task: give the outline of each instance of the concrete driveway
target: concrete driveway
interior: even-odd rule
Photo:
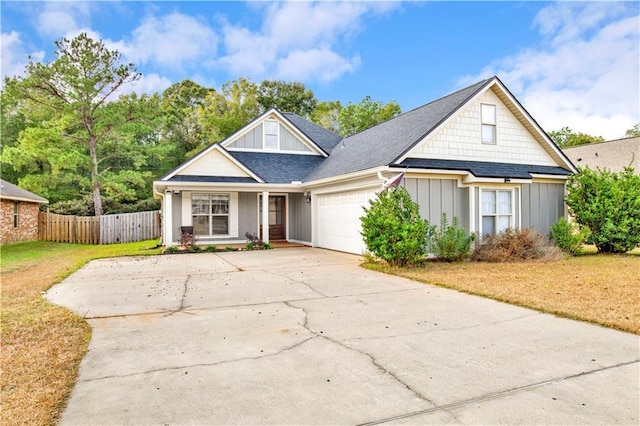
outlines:
[[[63,424],[546,424],[636,424],[640,423],[639,378],[640,345],[638,336],[570,320],[358,268],[359,257],[319,249],[299,248],[254,252],[239,252],[109,259],[94,261],[48,291],[46,297],[86,318],[94,331],[88,351],[81,364],[79,378],[62,419]]]

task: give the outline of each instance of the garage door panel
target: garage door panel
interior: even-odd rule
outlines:
[[[369,206],[368,200],[375,198],[377,194],[372,190],[363,190],[319,195],[318,216],[318,246],[325,248],[359,254],[363,252],[365,247],[360,233],[361,229],[360,217],[364,214],[363,206]]]

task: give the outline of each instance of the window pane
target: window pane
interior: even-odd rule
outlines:
[[[501,232],[505,230],[510,227],[511,227],[511,217],[509,216],[498,216],[497,219],[498,226],[497,228],[497,232]]]
[[[270,135],[275,135],[277,134],[277,130],[278,124],[276,121],[265,121],[264,125],[265,133],[265,134]]]
[[[210,213],[210,205],[209,196],[205,194],[192,194],[192,214],[206,214]]]
[[[212,197],[212,214],[229,214],[229,199],[228,195],[224,195],[214,194]]]
[[[494,125],[490,125],[484,124],[482,126],[482,142],[489,143],[495,143],[496,139],[495,132],[496,129]]]
[[[497,195],[498,197],[497,214],[511,214],[511,206],[512,208],[511,199],[511,191],[499,191]]]
[[[495,228],[494,224],[496,219],[492,216],[484,216],[482,219],[482,231],[483,235],[492,234],[496,233],[495,232]]]
[[[228,216],[212,216],[212,235],[224,235],[228,234]]]
[[[482,104],[481,107],[481,116],[482,124],[488,124],[495,125],[496,123],[496,107],[493,105]]]
[[[192,216],[192,220],[194,231],[194,235],[209,235],[209,216]]]
[[[265,148],[277,148],[277,136],[275,135],[265,135]]]
[[[496,214],[496,191],[482,191],[482,214]]]

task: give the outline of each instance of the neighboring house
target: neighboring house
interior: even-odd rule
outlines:
[[[10,183],[0,179],[0,215],[1,219],[0,238],[0,244],[8,244],[12,243],[36,240],[38,239],[38,223],[39,205],[48,202],[47,200],[30,192]]]
[[[640,137],[631,137],[598,143],[575,146],[562,149],[567,157],[578,167],[594,169],[598,168],[618,172],[622,171],[626,167],[632,167],[636,174],[640,174]]]
[[[213,144],[154,183],[154,195],[162,200],[163,244],[173,245],[179,242],[183,227],[191,227],[200,244],[226,244],[245,241],[246,231],[261,235],[264,240],[285,240],[358,254],[364,250],[359,219],[384,182],[405,172],[403,184],[420,207],[421,214],[433,224],[439,224],[442,212],[458,217],[467,231],[483,235],[498,232],[508,227],[523,228],[533,227],[546,234],[555,222],[566,215],[564,197],[566,177],[576,169],[496,76],[475,84],[349,137],[344,138],[293,114],[271,109],[219,144]]]

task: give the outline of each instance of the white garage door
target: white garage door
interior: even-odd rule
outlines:
[[[376,197],[375,190],[364,190],[318,195],[318,229],[317,234],[319,247],[357,254],[362,254],[365,247],[360,233],[361,229],[360,217],[364,214],[363,206],[369,206],[369,200]]]

